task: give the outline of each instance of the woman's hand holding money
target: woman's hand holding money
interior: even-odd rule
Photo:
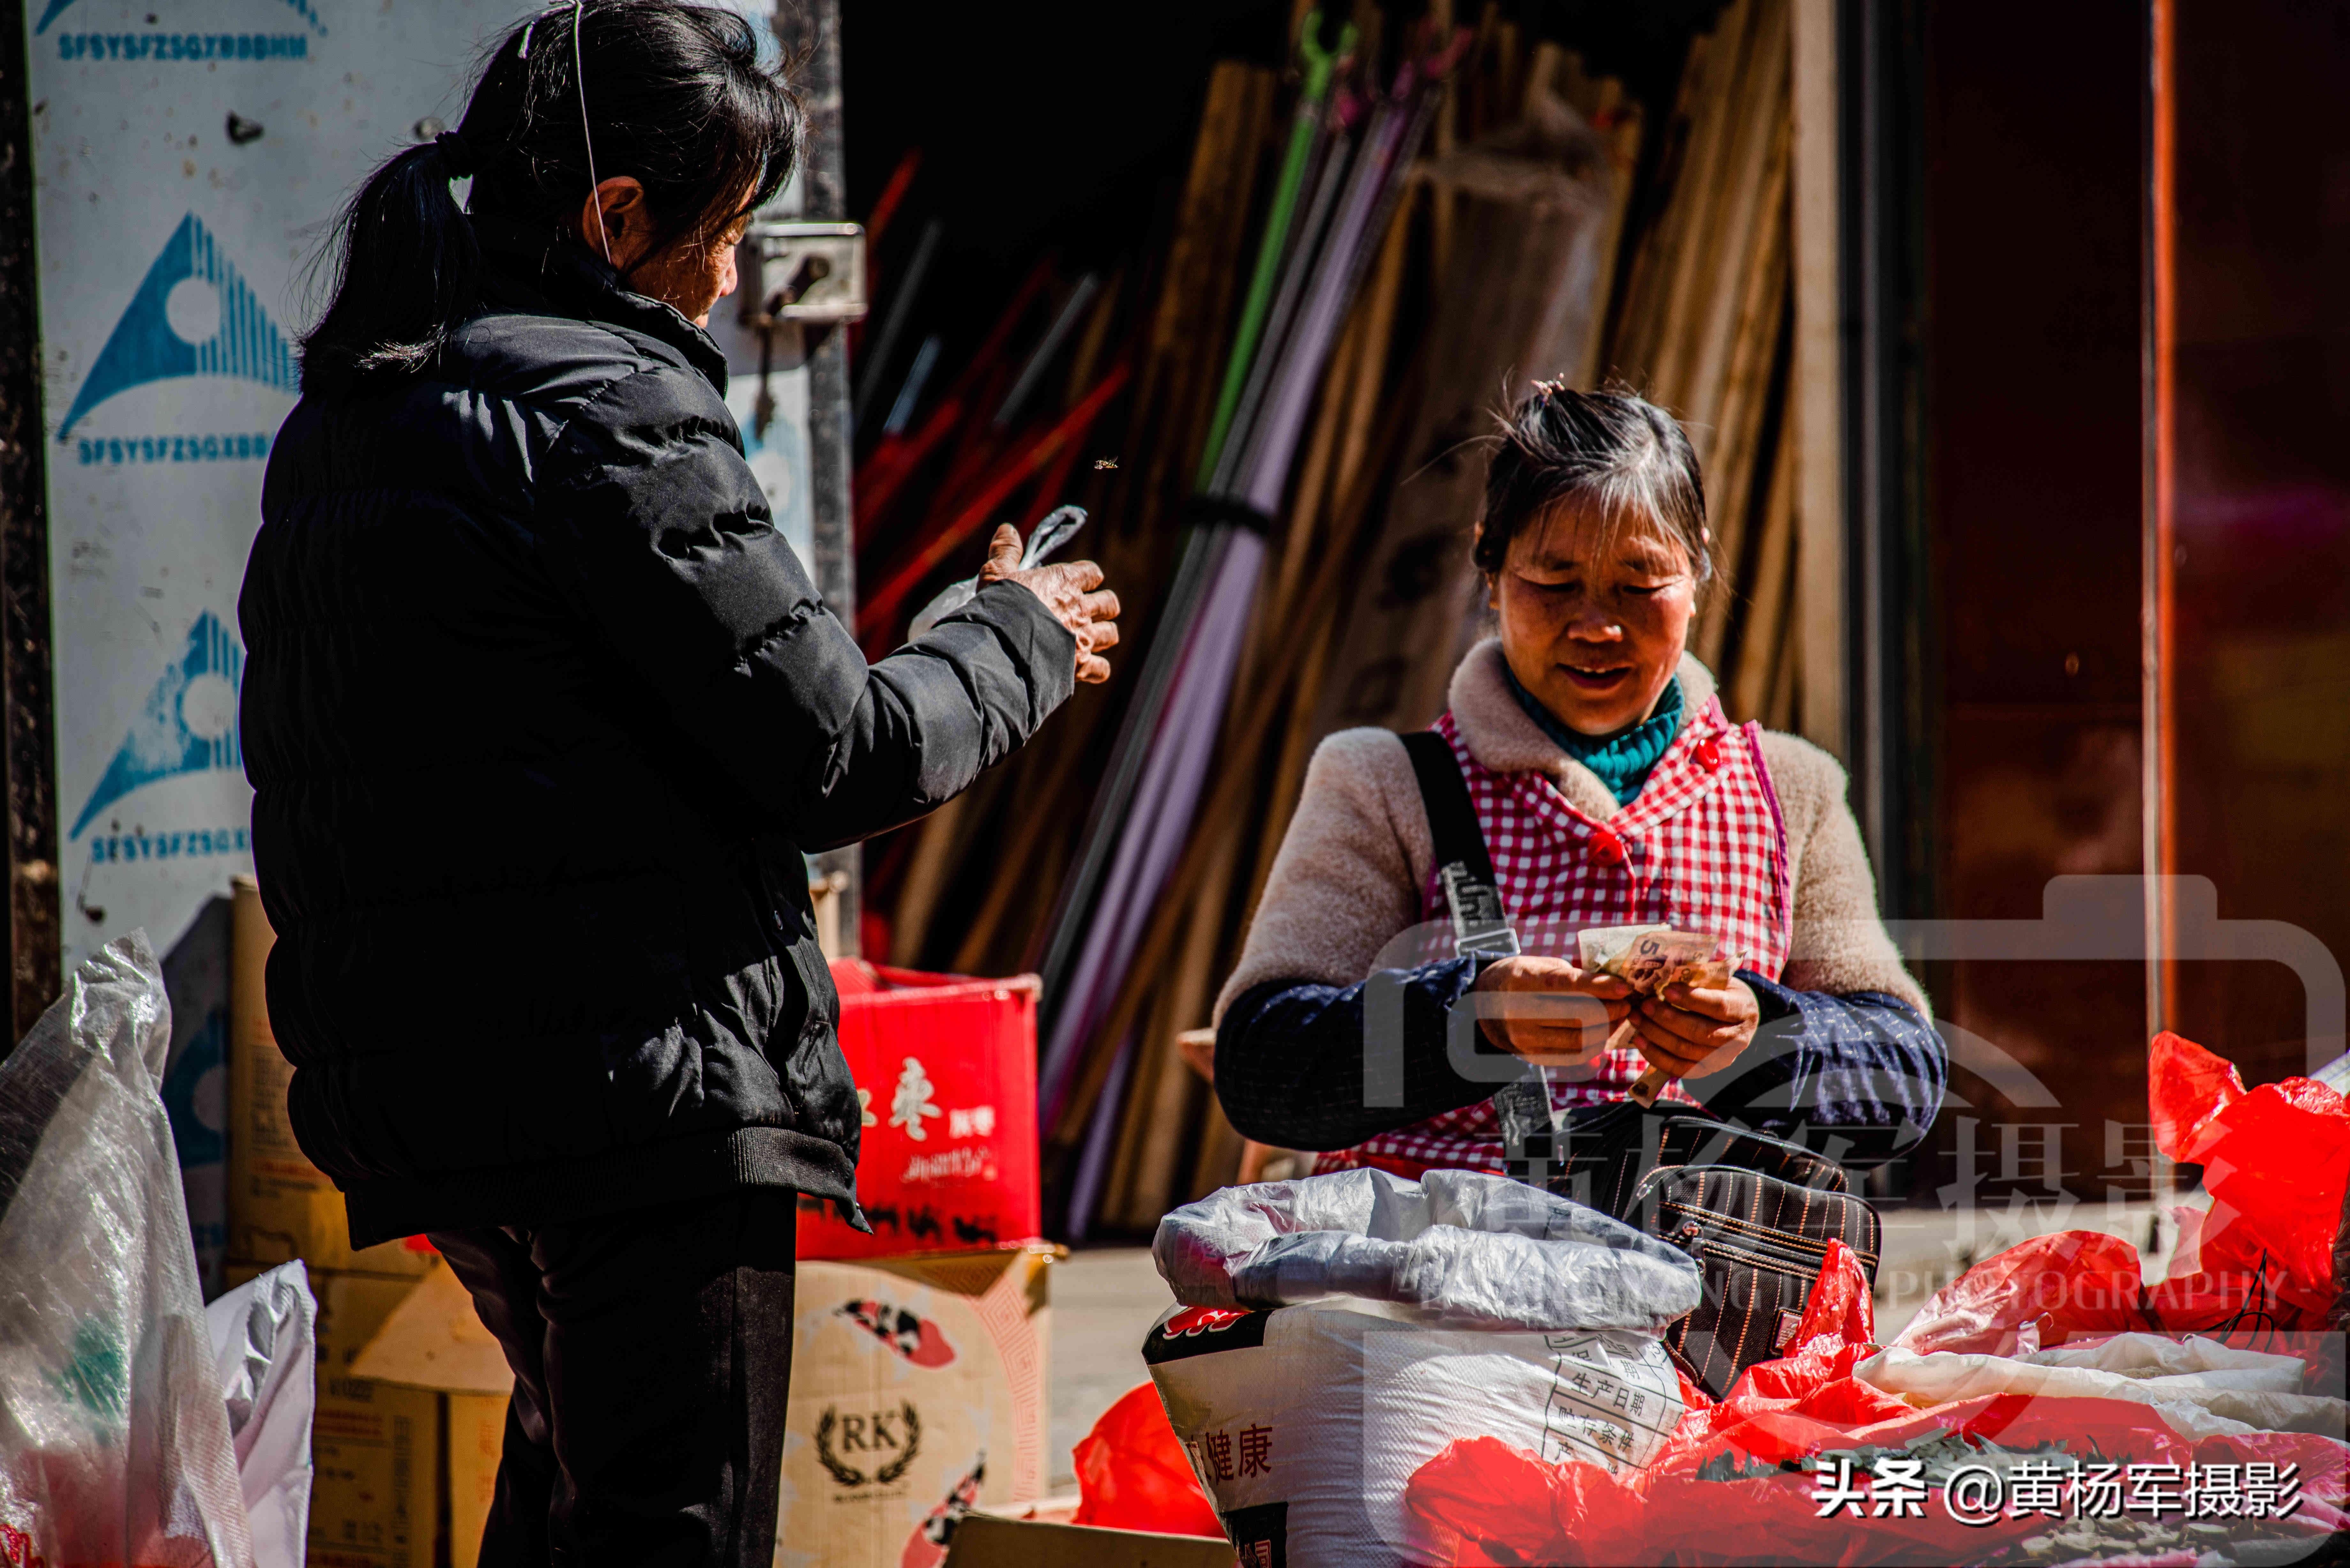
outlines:
[[[1631,1014],[1632,987],[1617,976],[1588,971],[1563,959],[1521,954],[1488,965],[1477,980],[1476,992],[1507,995],[1507,1002],[1485,1004],[1480,1023],[1489,1042],[1526,1060],[1538,1063],[1572,1064],[1587,1059],[1604,1046],[1611,1031]]]
[[[1673,1078],[1711,1076],[1730,1066],[1751,1044],[1760,1022],[1759,1002],[1745,983],[1733,977],[1719,987],[1669,986],[1656,997],[1639,999],[1630,1007],[1634,1042],[1654,1066]]]

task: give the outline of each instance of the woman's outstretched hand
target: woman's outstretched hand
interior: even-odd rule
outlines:
[[[1017,529],[1009,524],[1000,525],[992,539],[988,559],[979,576],[980,582],[1011,581],[1031,589],[1076,640],[1076,678],[1082,682],[1097,683],[1107,680],[1111,670],[1101,653],[1118,643],[1119,634],[1114,622],[1120,607],[1116,593],[1099,587],[1105,578],[1099,566],[1090,561],[1052,564],[1023,571],[1019,566],[1024,544]]]

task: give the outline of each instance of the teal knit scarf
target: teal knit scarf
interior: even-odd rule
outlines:
[[[1668,683],[1651,717],[1606,736],[1586,736],[1564,724],[1518,682],[1505,664],[1503,670],[1518,703],[1551,740],[1600,779],[1622,805],[1631,803],[1679,732],[1685,700],[1677,676]]]

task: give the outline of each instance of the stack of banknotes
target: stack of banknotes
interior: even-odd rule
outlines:
[[[1714,989],[1728,983],[1731,971],[1730,961],[1721,953],[1720,938],[1703,933],[1681,931],[1661,924],[1592,928],[1577,933],[1580,967],[1622,979],[1639,995],[1655,996],[1674,984]],[[1651,1065],[1627,1093],[1643,1106],[1651,1105],[1669,1079],[1661,1070]],[[1629,1019],[1618,1026],[1607,1042],[1610,1050],[1630,1047],[1636,1032]]]
[[[1720,938],[1703,933],[1680,931],[1661,924],[1594,928],[1577,933],[1580,967],[1621,978],[1638,994],[1652,997],[1675,983],[1711,988],[1725,984],[1731,977],[1730,961],[1720,954]]]

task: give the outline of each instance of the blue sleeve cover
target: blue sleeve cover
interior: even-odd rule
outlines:
[[[1235,998],[1218,1028],[1215,1054],[1216,1092],[1229,1119],[1245,1137],[1280,1147],[1313,1150],[1343,1148],[1490,1096],[1496,1085],[1460,1075],[1446,1054],[1446,1016],[1473,985],[1482,961],[1463,958],[1381,973],[1349,987],[1273,980]],[[1865,1168],[1900,1155],[1921,1139],[1939,1110],[1948,1073],[1947,1047],[1930,1023],[1908,1003],[1888,994],[1796,992],[1741,971],[1761,1004],[1762,1021],[1753,1043],[1728,1072],[1688,1085],[1707,1108],[1732,1122],[1811,1145],[1851,1166]],[[1364,1031],[1369,991],[1379,984],[1400,987],[1403,1022],[1402,1104],[1375,1107],[1366,1105]]]

